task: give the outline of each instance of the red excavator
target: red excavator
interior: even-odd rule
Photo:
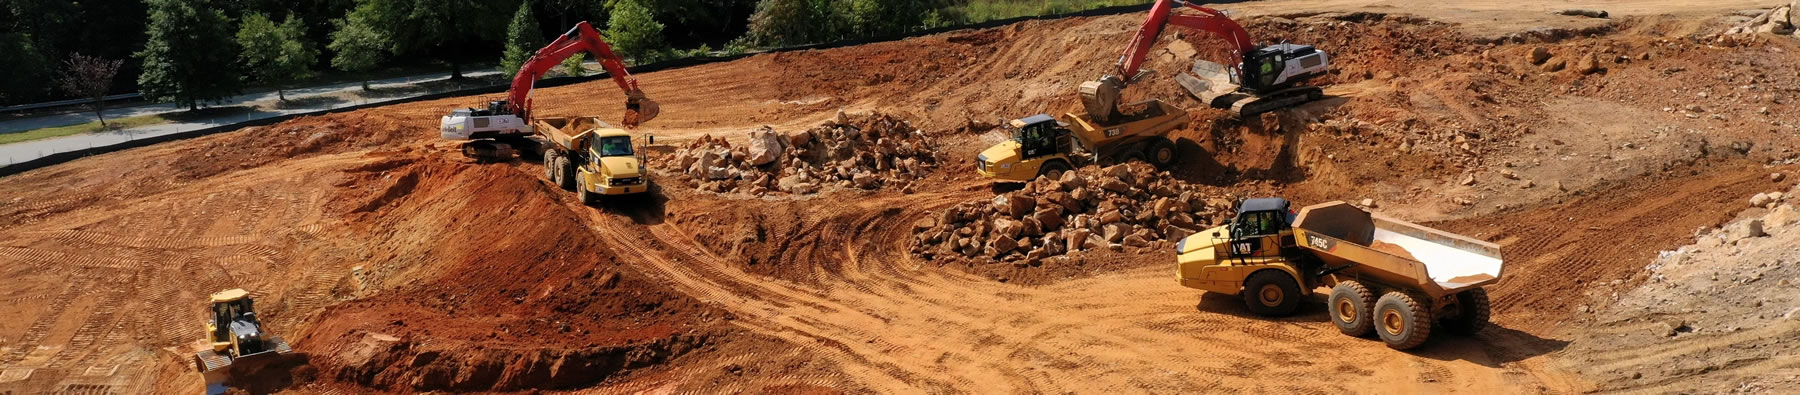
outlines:
[[[1189,73],[1177,74],[1177,82],[1211,107],[1230,109],[1245,117],[1322,98],[1323,92],[1319,87],[1300,85],[1305,81],[1325,74],[1329,67],[1329,56],[1311,46],[1283,43],[1261,46],[1255,44],[1246,30],[1221,11],[1179,0],[1158,0],[1150,9],[1148,17],[1117,62],[1112,73],[1080,85],[1081,98],[1088,114],[1101,123],[1109,123],[1121,117],[1118,107],[1121,89],[1149,74],[1141,69],[1154,45],[1167,25],[1183,26],[1216,34],[1230,45],[1229,58],[1222,64],[1198,59]],[[1192,10],[1198,14],[1179,14],[1174,11],[1181,8]]]
[[[513,156],[515,145],[536,147],[537,143],[531,122],[532,100],[530,95],[536,81],[567,58],[583,52],[591,53],[599,61],[610,77],[626,95],[626,111],[622,125],[627,128],[633,128],[656,117],[660,113],[657,103],[647,98],[635,79],[627,72],[622,59],[590,24],[583,21],[551,43],[538,51],[524,63],[514,78],[506,99],[490,102],[486,109],[468,108],[455,110],[441,119],[441,137],[451,140],[468,140],[461,148],[466,156],[480,159],[507,160]]]

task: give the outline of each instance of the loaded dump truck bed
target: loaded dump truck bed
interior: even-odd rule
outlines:
[[[1293,225],[1297,245],[1315,251],[1317,256],[1340,275],[1357,278],[1369,278],[1381,283],[1419,289],[1433,297],[1439,297],[1498,281],[1504,265],[1498,245],[1407,222],[1369,213],[1343,202],[1330,202],[1301,208]]]

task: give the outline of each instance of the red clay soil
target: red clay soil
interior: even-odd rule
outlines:
[[[22,318],[0,324],[0,369],[33,372],[25,381],[0,381],[0,390],[36,393],[85,388],[127,392],[193,388],[183,357],[199,338],[204,294],[233,286],[252,290],[266,323],[311,357],[311,373],[276,390],[372,392],[596,389],[605,392],[1021,392],[1137,390],[1147,392],[1513,392],[1578,388],[1544,362],[1566,343],[1562,323],[1595,293],[1629,287],[1654,251],[1685,244],[1694,227],[1718,224],[1767,182],[1765,164],[1794,158],[1793,97],[1800,97],[1800,49],[1787,41],[1712,49],[1687,36],[1702,22],[1620,17],[1597,34],[1534,44],[1486,43],[1434,22],[1372,14],[1325,14],[1244,19],[1254,33],[1324,47],[1335,55],[1329,99],[1247,121],[1225,120],[1181,93],[1172,76],[1209,42],[1157,52],[1150,67],[1165,71],[1130,89],[1127,99],[1161,97],[1196,111],[1195,121],[1177,133],[1184,161],[1171,175],[1234,197],[1283,196],[1300,203],[1373,198],[1381,212],[1499,243],[1509,266],[1493,290],[1496,326],[1475,337],[1441,336],[1420,351],[1393,352],[1377,341],[1339,336],[1316,302],[1287,318],[1253,317],[1237,298],[1182,288],[1169,277],[1169,249],[1075,254],[1068,265],[935,265],[907,254],[914,222],[962,202],[993,198],[992,184],[971,172],[973,153],[1006,137],[971,126],[1035,113],[1074,110],[1074,85],[1103,73],[1141,15],[1039,21],[840,49],[772,54],[639,76],[665,114],[639,133],[657,134],[656,161],[683,142],[708,133],[738,141],[753,127],[801,130],[847,109],[895,113],[923,129],[949,159],[907,192],[840,190],[799,198],[732,198],[663,182],[651,194],[585,206],[543,180],[536,162],[473,164],[437,138],[437,117],[488,98],[451,98],[317,117],[84,159],[0,180],[0,314]],[[618,116],[623,98],[604,80],[536,92],[542,114]],[[1607,62],[1595,73],[1541,72],[1525,56],[1537,45],[1571,61],[1590,53]],[[1306,356],[1338,349],[1329,361]]]

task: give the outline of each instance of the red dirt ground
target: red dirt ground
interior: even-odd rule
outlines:
[[[312,362],[282,390],[305,392],[551,390],[726,392],[1048,392],[1052,391],[1465,392],[1579,391],[1589,382],[1549,364],[1580,329],[1568,319],[1608,290],[1635,288],[1655,251],[1689,243],[1693,229],[1729,220],[1775,169],[1792,169],[1800,46],[1789,40],[1714,48],[1695,34],[1715,26],[1710,17],[1618,17],[1589,32],[1550,42],[1495,42],[1434,20],[1367,13],[1242,17],[1256,35],[1319,45],[1335,55],[1327,100],[1247,121],[1229,120],[1183,95],[1168,72],[1139,83],[1127,99],[1161,97],[1195,110],[1196,120],[1179,132],[1183,162],[1171,175],[1237,197],[1279,195],[1303,203],[1371,198],[1388,214],[1499,243],[1507,260],[1506,278],[1493,288],[1496,327],[1474,337],[1443,336],[1417,352],[1395,352],[1376,341],[1339,336],[1317,302],[1282,320],[1250,316],[1239,300],[1182,288],[1168,278],[1168,251],[1081,253],[1062,266],[941,265],[907,254],[914,222],[960,202],[992,198],[990,183],[969,170],[975,151],[1006,138],[1000,131],[971,131],[968,124],[1075,108],[1074,84],[1100,75],[1141,15],[1039,21],[847,48],[774,54],[639,76],[665,114],[640,132],[658,135],[653,161],[703,133],[735,139],[763,123],[784,132],[809,127],[844,110],[899,114],[937,140],[949,162],[917,184],[917,192],[841,190],[794,198],[738,199],[662,183],[652,194],[586,206],[543,180],[537,163],[472,164],[435,136],[438,115],[486,98],[451,98],[324,116],[88,158],[0,180],[0,313],[17,318],[0,324],[0,391],[190,392],[200,385],[184,359],[200,333],[204,294],[233,286],[252,290],[264,319]],[[618,116],[622,96],[599,81],[537,92],[544,114]],[[1537,45],[1571,61],[1589,52],[1604,60],[1601,73],[1541,72],[1524,58]],[[1210,44],[1192,35],[1158,52],[1151,67],[1173,72]]]

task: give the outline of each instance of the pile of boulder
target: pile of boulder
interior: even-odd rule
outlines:
[[[1747,21],[1728,29],[1725,34],[1730,35],[1757,33],[1768,33],[1780,35],[1800,35],[1795,26],[1800,24],[1800,15],[1796,15],[1796,8],[1800,8],[1800,0],[1797,0],[1789,4],[1778,6],[1766,12],[1760,14]]]
[[[924,259],[972,263],[1011,262],[1020,267],[1040,265],[1047,258],[1093,249],[1150,248],[1172,246],[1174,241],[1228,219],[1233,202],[1227,197],[1207,195],[1199,186],[1179,181],[1145,163],[1134,162],[1102,168],[1093,165],[1065,173],[1060,179],[1039,178],[1019,190],[952,206],[934,217],[918,220],[914,225],[915,239],[910,249]]]
[[[721,193],[739,193],[757,196],[779,193],[794,194],[812,194],[832,186],[847,188],[875,189],[890,186],[911,194],[913,183],[940,164],[940,154],[932,139],[926,136],[907,121],[882,113],[847,114],[840,111],[835,118],[810,129],[782,134],[766,126],[749,132],[749,143],[735,148],[723,139],[707,135],[693,141],[677,151],[671,165],[690,186],[700,190]]]

